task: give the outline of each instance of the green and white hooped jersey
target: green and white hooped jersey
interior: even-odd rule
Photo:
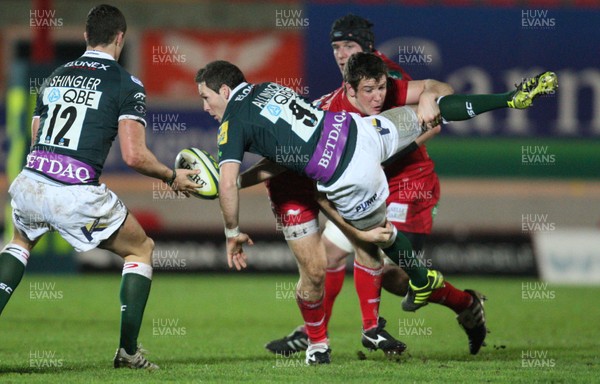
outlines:
[[[219,149],[219,163],[232,162],[242,162],[245,151],[258,154],[280,165],[324,183],[334,180],[340,175],[352,156],[356,140],[356,126],[351,116],[346,112],[335,113],[323,111],[313,106],[292,90],[275,83],[250,84],[242,82],[232,92],[219,129],[218,141]]]
[[[125,119],[133,119],[146,126],[145,90],[140,80],[130,74],[109,55],[98,51],[86,51],[83,56],[59,67],[46,79],[38,97],[34,115],[40,119],[38,132],[32,150],[27,159],[26,169],[39,173],[56,181],[66,184],[97,184],[110,149],[117,134],[119,121]]]

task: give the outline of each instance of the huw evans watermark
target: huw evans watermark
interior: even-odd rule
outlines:
[[[522,231],[523,233],[542,232],[548,232],[556,230],[556,224],[550,221],[548,214],[527,213],[521,215]]]
[[[542,282],[521,282],[521,299],[524,301],[550,301],[556,299],[556,294],[554,290],[549,289],[548,283]]]
[[[186,55],[180,52],[180,46],[173,46],[153,45],[152,48],[152,64],[161,65],[179,64],[183,64],[187,62],[187,58]]]
[[[550,357],[548,351],[544,350],[521,350],[521,368],[553,368],[557,365],[555,359]]]
[[[523,165],[555,165],[556,161],[556,154],[551,153],[548,146],[521,146],[521,161]]]
[[[57,17],[57,13],[56,10],[49,10],[46,9],[42,10],[29,10],[29,26],[33,28],[42,29],[50,29],[63,27],[64,22],[62,17]]]
[[[556,29],[556,19],[550,15],[549,10],[531,9],[527,10],[521,10],[521,29]]]
[[[275,28],[287,28],[291,29],[304,28],[309,27],[309,19],[303,15],[303,10],[275,10]]]
[[[430,65],[433,61],[433,55],[426,52],[425,46],[407,45],[409,46],[398,46],[398,60],[401,65]]]

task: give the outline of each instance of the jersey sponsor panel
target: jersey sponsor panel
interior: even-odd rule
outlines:
[[[330,113],[326,115],[325,121],[320,139],[317,144],[315,151],[311,159],[308,163],[305,169],[305,173],[312,178],[323,183],[327,183],[333,176],[343,157],[350,129],[350,124],[352,120],[346,112]]]
[[[57,181],[67,184],[86,184],[98,181],[96,173],[92,167],[87,164],[69,156],[40,150],[33,150],[27,157],[25,168],[41,173]]]

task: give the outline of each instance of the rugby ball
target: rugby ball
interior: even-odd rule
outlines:
[[[211,200],[218,198],[219,178],[219,170],[217,161],[206,151],[191,147],[181,150],[177,155],[175,161],[175,169],[181,168],[195,170],[200,170],[200,173],[188,177],[194,182],[202,186],[190,194],[198,198]]]

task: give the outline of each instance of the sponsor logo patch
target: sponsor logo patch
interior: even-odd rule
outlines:
[[[227,143],[228,139],[228,121],[224,121],[219,128],[218,137],[218,145],[223,145]]]

